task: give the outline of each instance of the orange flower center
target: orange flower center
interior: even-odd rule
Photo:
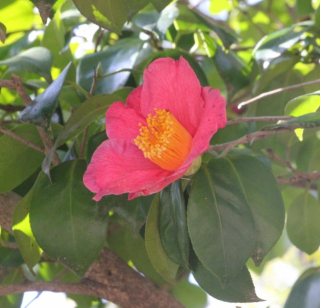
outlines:
[[[180,167],[187,157],[191,150],[192,138],[188,131],[184,128],[170,112],[163,109],[159,110],[155,107],[155,115],[153,116],[149,113],[147,120],[147,126],[143,126],[139,122],[140,130],[140,135],[135,138],[134,141],[138,148],[143,151],[145,157],[158,165],[165,170],[174,171]]]

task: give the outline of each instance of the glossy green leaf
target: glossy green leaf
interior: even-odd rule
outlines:
[[[141,272],[152,281],[158,285],[162,285],[167,284],[167,281],[156,271],[151,262],[148,255],[145,245],[145,241],[139,236],[134,236],[131,231],[128,225],[117,229],[113,232],[108,235],[107,240],[109,247],[113,250],[123,259],[127,262],[131,260],[137,270]]]
[[[92,84],[94,68],[95,70],[100,62],[101,64],[101,75],[105,75],[109,73],[115,72],[121,69],[132,69],[138,57],[144,42],[135,38],[128,38],[120,41],[113,45],[108,47],[107,50],[88,55],[83,58],[79,64],[77,71],[77,83],[87,91],[89,92]],[[98,81],[96,85],[95,94],[110,93],[124,86],[129,77],[130,72],[122,72],[117,74],[116,74]]]
[[[47,49],[43,47],[34,47],[27,50],[11,58],[4,60],[0,61],[0,65],[7,66],[16,70],[26,71],[35,73],[45,78],[49,83],[51,80],[51,68],[53,60],[51,52]]]
[[[305,192],[298,197],[294,200],[289,208],[287,216],[287,230],[289,238],[293,244],[306,253],[311,254],[315,252],[318,248],[320,244],[320,226],[319,222],[320,216],[320,204],[317,199],[307,192]]]
[[[320,299],[318,291],[320,287],[320,267],[311,268],[306,271],[302,274],[294,285],[292,289],[284,306],[284,308],[316,308],[320,306]]]
[[[113,205],[110,209],[114,211],[128,222],[129,225],[133,234],[138,235],[141,228],[145,223],[147,219],[148,213],[152,202],[154,198],[154,195],[144,196],[138,197],[132,200],[128,200],[127,194],[124,196],[120,202],[114,206]]]
[[[186,205],[181,185],[181,181],[179,179],[163,189],[160,193],[159,216],[159,223],[158,227],[161,240],[164,249],[168,257],[173,261],[181,266],[188,267],[189,245],[189,239],[187,227],[186,210]]]
[[[120,34],[122,27],[126,21],[130,19],[135,14],[145,6],[149,2],[146,0],[140,0],[142,1],[134,0],[121,0],[117,1],[109,0],[73,0],[78,9],[86,18],[102,27],[114,32]]]
[[[5,43],[6,35],[6,26],[2,23],[0,21],[0,41],[3,43]]]
[[[254,250],[257,238],[256,234],[256,230],[252,213],[236,171],[232,163],[226,158],[222,158],[209,161],[208,163],[203,165],[195,175],[189,198],[187,216],[189,233],[194,250],[201,263],[211,272],[219,277],[223,285],[227,285],[238,272],[242,269]]]
[[[270,170],[265,164],[258,159],[251,156],[238,154],[240,155],[230,155],[226,158],[232,166],[236,176],[239,180],[244,194],[249,205],[254,219],[257,237],[255,250],[254,251],[252,257],[256,265],[259,266],[263,259],[274,245],[280,237],[284,227],[285,213],[284,205],[280,191],[279,191],[277,182]]]
[[[59,76],[47,89],[34,99],[31,105],[26,107],[21,113],[19,118],[21,121],[41,126],[47,130],[50,128],[50,124],[52,116],[57,106],[58,102],[59,95],[61,91],[65,78],[72,63],[69,63]]]
[[[314,12],[314,10],[312,6],[312,0],[297,0],[296,2],[296,6],[299,17],[305,17],[309,15]]]
[[[183,5],[178,5],[179,15],[175,22],[176,28],[181,31],[185,32],[194,33],[200,30],[206,32],[214,31],[218,36],[221,40],[226,48],[228,48],[234,43],[238,40],[236,35],[231,31],[226,29],[214,20],[208,18],[199,11],[196,12]]]
[[[239,57],[231,51],[227,52],[223,50],[219,44],[215,43],[214,39],[207,34],[203,33],[207,48],[207,52],[209,56],[213,55],[212,59],[221,77],[225,82],[229,99],[237,93],[237,92],[246,87],[250,84],[249,76],[250,70],[248,65]]]
[[[227,286],[223,288],[218,277],[213,274],[198,260],[196,258],[192,261],[193,273],[194,277],[202,289],[206,291],[210,295],[217,299],[228,302],[258,302],[262,300],[256,296],[255,290],[251,276],[246,266],[243,267],[238,273],[230,282]]]
[[[157,194],[154,199],[151,206],[147,220],[146,226],[145,241],[146,248],[150,259],[154,267],[161,276],[169,282],[173,284],[177,281],[175,279],[179,266],[168,258],[163,248],[160,237],[158,227],[159,203],[159,195]]]
[[[172,0],[151,0],[151,2],[153,5],[159,12],[163,10],[166,6],[172,2]]]
[[[32,268],[37,264],[40,259],[41,254],[42,250],[37,243],[31,229],[30,222],[29,211],[32,203],[34,190],[32,188],[27,195],[23,198],[15,208],[13,216],[13,229],[15,238],[22,256],[30,271],[32,271]]]
[[[58,0],[31,0],[38,9],[41,17],[44,24],[46,24],[49,17],[52,18],[53,16],[52,8],[55,3]]]
[[[67,63],[73,62],[73,58],[72,54],[68,45],[64,49],[66,39],[67,31],[62,18],[60,10],[58,10],[55,14],[54,18],[50,22],[46,27],[41,44],[51,52],[53,57],[53,67],[56,67],[62,70],[69,64]],[[72,66],[69,71],[69,77],[71,72],[74,78],[67,78],[75,81],[75,70]]]
[[[45,155],[7,135],[0,136],[0,193],[4,193],[11,190],[20,184],[35,172],[40,165]],[[15,134],[35,143],[40,146],[42,146],[42,142],[39,134],[35,126],[28,124],[22,124],[12,130]]]
[[[294,100],[289,101],[285,108],[285,115],[289,115],[292,116],[297,117],[310,113],[317,111],[320,106],[320,98],[319,100],[320,91],[316,91],[318,92],[309,93],[298,97],[293,99]],[[295,131],[300,141],[304,140],[303,139],[303,129],[298,129]]]
[[[67,266],[80,276],[82,276],[98,256],[104,244],[106,235],[108,214],[104,207],[92,200],[93,194],[83,185],[83,175],[86,169],[86,163],[82,160],[74,160],[63,163],[52,169],[51,173],[52,185],[46,175],[41,174],[34,188],[34,193],[30,210],[30,220],[33,233],[39,246],[43,249],[45,253]]]
[[[173,290],[172,293],[175,298],[177,298],[182,305],[187,308],[203,308],[207,307],[207,294],[199,287],[189,282],[188,279],[181,279],[177,284]]]
[[[6,247],[0,247],[0,263],[2,266],[9,267],[17,267],[23,264],[25,262],[24,261],[19,250],[17,249],[13,249]]]

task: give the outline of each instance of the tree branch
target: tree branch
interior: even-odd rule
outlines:
[[[246,101],[239,104],[238,107],[239,109],[246,105],[250,104],[259,100],[263,98],[277,94],[285,91],[289,91],[293,89],[300,88],[306,86],[315,84],[320,83],[320,79],[316,79],[318,80],[315,80],[303,83],[277,89],[263,93]]]
[[[0,132],[7,135],[16,140],[34,149],[44,154],[45,154],[45,150],[34,143],[32,141],[25,139],[22,137],[18,135],[7,129],[0,126]]]
[[[25,105],[28,106],[33,102],[23,86],[21,81],[19,77],[17,75],[13,74],[12,75],[12,80],[0,80],[0,87],[4,87],[16,90],[18,94],[21,98]],[[39,127],[37,127],[37,129],[43,142],[45,149],[45,154],[47,155],[50,151],[53,146],[52,140],[49,137],[45,132],[43,128]],[[52,161],[53,165],[57,165],[61,162],[57,154],[55,153]]]
[[[105,248],[101,254],[99,260],[95,261],[83,278],[80,283],[66,283],[53,281],[51,282],[29,282],[0,286],[0,296],[21,293],[28,291],[44,291],[63,292],[75,294],[85,294],[106,299],[124,308],[148,308],[152,307],[161,308],[185,308],[165,290],[158,287],[153,283],[133,269],[124,261],[109,249]],[[9,192],[0,196],[0,225],[10,231],[12,227],[12,216],[15,206],[21,199],[16,193]]]
[[[10,104],[5,104],[7,105],[1,104],[0,105],[0,110],[2,110],[8,113],[13,113],[18,111],[22,111],[25,107],[23,106],[18,106]]]
[[[212,146],[209,147],[207,151],[208,153],[215,154],[217,150],[225,150],[218,156],[223,156],[227,154],[231,149],[238,145],[243,144],[250,143],[250,144],[254,141],[260,140],[273,135],[275,134],[293,131],[295,129],[284,128],[283,129],[264,131],[259,131],[252,133],[246,135],[236,140],[229,142]]]
[[[271,122],[283,120],[289,120],[293,118],[294,117],[288,116],[269,116],[265,117],[254,117],[240,118],[234,119],[227,121],[227,125],[238,124],[238,123],[251,122],[259,122],[257,121],[266,122]]]

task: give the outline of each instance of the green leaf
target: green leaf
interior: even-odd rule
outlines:
[[[172,293],[175,298],[177,298],[182,305],[187,308],[203,308],[207,307],[207,295],[202,289],[195,285],[190,283],[187,279],[181,279],[177,284],[173,290]]]
[[[45,78],[47,82],[51,83],[51,69],[53,58],[51,52],[47,49],[43,47],[33,47],[11,58],[1,61],[0,60],[0,65],[8,66],[16,70],[26,71],[30,72],[35,73]]]
[[[65,49],[66,39],[67,32],[59,9],[55,14],[54,18],[50,22],[46,28],[41,42],[42,46],[46,48],[51,51],[53,58],[53,66],[62,70],[69,64],[67,63],[73,62],[73,57],[68,44]],[[75,70],[72,66],[69,72],[68,79],[75,80]],[[72,73],[72,78],[70,78],[70,73]]]
[[[149,1],[145,0],[120,0],[116,1],[110,0],[74,0],[73,2],[81,13],[87,18],[94,23],[100,26],[116,33],[121,34],[122,27],[126,21],[130,19],[140,10],[145,6],[146,6]]]
[[[189,239],[187,227],[186,210],[186,206],[181,185],[181,180],[174,182],[166,187],[160,192],[159,218],[159,223],[158,227],[161,240],[164,250],[169,258],[176,263],[184,267],[188,267],[189,247]]]
[[[50,17],[51,19],[53,16],[52,11],[51,11],[53,6],[57,0],[29,0],[34,3],[34,4],[38,9],[43,22],[45,24],[47,23],[47,19]]]
[[[226,286],[238,272],[242,269],[254,250],[256,242],[256,230],[253,217],[242,186],[232,163],[226,158],[214,159],[203,165],[195,175],[189,198],[187,215],[188,223],[188,230],[195,253],[201,262],[209,271],[218,276],[224,286]]]
[[[87,158],[88,162],[90,162],[93,154],[98,147],[99,146],[101,145],[103,141],[107,140],[108,138],[105,131],[103,131],[90,137],[87,148]]]
[[[145,245],[145,241],[139,236],[134,236],[130,230],[128,225],[117,229],[113,232],[108,235],[107,239],[109,247],[113,250],[123,259],[127,262],[131,260],[137,270],[141,272],[152,281],[159,285],[163,285],[168,283],[162,277],[155,269],[152,264],[148,256]]]
[[[86,163],[82,160],[74,160],[63,163],[52,169],[51,173],[52,185],[47,176],[42,173],[39,178],[34,188],[34,193],[30,210],[30,220],[33,233],[39,246],[50,256],[67,266],[80,276],[82,276],[98,256],[104,244],[106,235],[107,225],[107,217],[108,213],[105,213],[105,207],[99,206],[99,204],[92,200],[93,194],[83,185],[83,175],[86,169]]]
[[[53,147],[44,160],[42,164],[42,169],[48,176],[53,155],[56,151],[57,147],[63,144],[68,140],[75,137],[89,125],[93,122],[100,116],[104,115],[109,106],[114,102],[122,100],[121,97],[113,94],[105,94],[92,97],[88,99],[79,106],[69,119],[65,125],[63,129],[59,135]]]
[[[58,102],[59,95],[63,85],[66,76],[71,65],[70,62],[55,81],[43,92],[33,100],[32,104],[24,109],[21,113],[19,118],[21,121],[41,126],[47,130],[49,130],[52,116],[57,106]]]
[[[101,75],[105,75],[109,73],[115,72],[121,69],[132,69],[136,61],[144,43],[144,42],[136,38],[126,38],[128,39],[123,39],[113,45],[108,47],[107,50],[88,55],[81,60],[77,69],[77,83],[87,91],[89,92],[92,84],[94,68],[95,70],[100,62],[101,64]],[[110,93],[124,86],[130,75],[130,72],[122,72],[117,74],[116,74],[98,81],[96,85],[95,94]]]
[[[16,187],[34,173],[41,164],[41,163],[45,155],[7,135],[0,136],[0,193],[4,193],[9,191]],[[12,132],[40,146],[43,145],[39,134],[35,126],[28,124],[22,124],[13,129]]]
[[[17,267],[23,264],[25,262],[24,261],[18,249],[13,249],[6,247],[0,247],[0,263],[2,266],[9,267]]]
[[[212,59],[221,77],[224,81],[226,85],[229,99],[233,97],[237,92],[246,87],[250,84],[249,76],[250,72],[249,66],[236,54],[231,51],[227,52],[223,50],[219,44],[215,43],[214,39],[207,34],[203,32],[203,36],[207,47],[206,49],[208,56],[212,57]]]
[[[155,196],[153,195],[138,197],[132,200],[128,200],[127,195],[124,195],[121,201],[116,203],[118,204],[110,208],[127,221],[131,229],[132,233],[136,236],[138,235],[141,228],[145,223],[147,219],[148,213],[152,202]]]
[[[244,266],[230,282],[224,289],[221,285],[219,278],[206,269],[206,268],[200,261],[193,257],[192,265],[194,277],[202,289],[215,298],[223,301],[230,302],[257,302],[262,301],[256,295],[254,286],[252,280],[251,276],[246,266]]]
[[[116,1],[110,0],[100,0],[96,1],[90,0],[74,0],[74,3],[80,12],[88,19],[94,23],[102,27],[119,34],[121,33],[122,26],[123,26],[127,18],[126,13],[126,8],[125,4],[123,0]]]
[[[176,280],[175,279],[179,266],[168,258],[162,246],[158,228],[159,202],[159,194],[157,194],[154,199],[151,206],[147,220],[146,226],[145,241],[146,248],[150,259],[154,267],[160,275],[170,283],[175,284]]]
[[[3,43],[5,43],[6,35],[6,28],[4,24],[0,22],[0,41]]]
[[[259,266],[263,259],[274,245],[280,237],[284,227],[285,213],[284,205],[280,191],[279,191],[277,182],[270,170],[265,164],[258,159],[251,156],[239,154],[241,155],[229,155],[227,159],[232,166],[237,177],[241,183],[242,190],[245,195],[253,216],[255,224],[257,240],[255,250],[253,253],[252,257],[256,265]]]
[[[32,268],[37,264],[40,259],[42,250],[37,243],[31,229],[30,222],[29,211],[32,203],[34,190],[32,188],[27,195],[23,198],[15,208],[13,216],[13,229],[15,238],[22,256],[30,271],[32,271]]]
[[[289,208],[287,216],[287,230],[289,238],[293,244],[306,253],[311,254],[315,252],[318,248],[320,244],[320,226],[319,222],[320,216],[320,205],[317,199],[307,192],[305,192],[298,197],[294,200]]]
[[[215,0],[210,2],[210,9],[209,9],[211,13],[215,14],[219,13],[224,10],[228,10],[228,11],[232,9],[233,8],[229,1],[227,0]]]
[[[311,268],[304,272],[297,281],[294,285],[284,306],[284,308],[315,308],[320,306],[320,299],[318,291],[320,287],[320,268],[318,267],[316,268]]]
[[[297,117],[310,113],[317,111],[320,106],[320,98],[319,100],[320,91],[316,91],[316,92],[306,94],[295,98],[288,102],[288,103],[285,108],[285,115],[289,115],[292,116]],[[297,136],[301,142],[303,139],[303,129],[298,129],[294,132],[296,132]]]
[[[161,11],[168,5],[173,1],[171,0],[151,0],[151,2],[153,5],[158,11],[159,12]]]
[[[182,31],[185,33],[194,33],[200,30],[204,32],[209,33],[210,31],[214,31],[222,41],[225,48],[228,48],[234,43],[238,40],[237,36],[232,32],[224,28],[219,24],[212,19],[208,19],[203,15],[201,13],[195,12],[183,5],[178,5],[179,15],[175,22],[176,27],[178,31]]]
[[[297,0],[296,3],[297,11],[300,18],[303,17],[305,17],[309,15],[314,12],[314,10],[312,6],[312,0]]]
[[[316,11],[315,14],[315,24],[319,29],[320,27],[320,6],[319,6]]]

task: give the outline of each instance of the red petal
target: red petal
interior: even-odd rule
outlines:
[[[179,61],[175,61],[171,58],[162,58],[154,61],[144,72],[144,82],[141,97],[141,112],[146,118],[148,114],[154,114],[154,108],[169,110],[176,118],[189,132],[193,137],[199,124],[203,102],[201,95],[201,87],[196,75],[186,60],[181,57]]]
[[[195,135],[193,139],[193,143],[192,150],[199,153],[203,153],[208,149],[211,137],[214,135],[219,128],[223,128],[226,124],[227,120],[226,113],[226,102],[224,98],[220,93],[219,89],[213,89],[210,87],[203,87],[202,90],[202,94],[205,104],[203,112],[199,126]]]
[[[126,105],[129,107],[137,110],[140,111],[140,109],[141,95],[143,86],[141,85],[134,89],[128,96],[126,101]]]
[[[93,200],[99,201],[102,196],[112,194],[118,195],[125,193],[131,193],[147,189],[151,186],[169,176],[171,172],[162,169],[148,159],[144,158],[142,151],[138,149],[135,145],[125,140],[118,140],[113,139],[103,142],[94,153],[91,162],[88,167],[83,178],[85,186],[94,193],[97,193]]]
[[[133,141],[133,139],[140,135],[139,128],[139,122],[146,126],[146,119],[136,110],[124,105],[122,102],[116,102],[111,105],[107,111],[106,116],[106,129],[108,137],[111,138],[124,139]]]

